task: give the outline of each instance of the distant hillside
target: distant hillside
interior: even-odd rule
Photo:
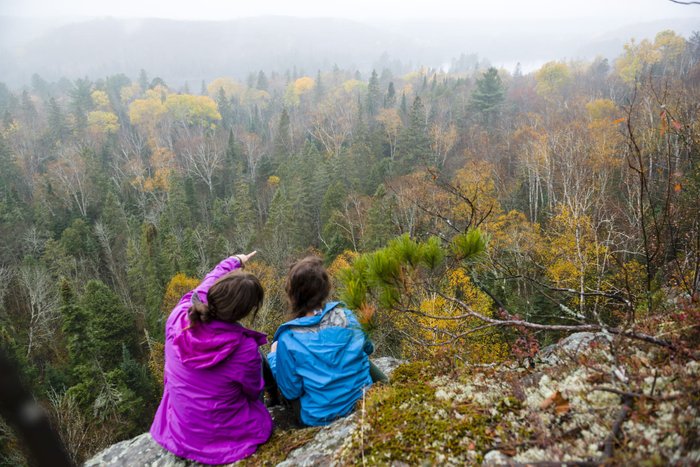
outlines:
[[[511,68],[520,61],[527,71],[548,60],[568,58],[590,58],[597,55],[614,57],[630,37],[652,37],[660,30],[671,28],[686,36],[700,27],[700,18],[668,20],[620,27],[604,21],[534,22],[522,23],[443,21],[388,21],[365,24],[351,20],[323,18],[260,17],[218,22],[153,19],[119,19],[107,18],[86,20],[48,29],[46,22],[0,17],[0,59],[4,65],[0,70],[0,81],[16,86],[28,83],[33,72],[53,81],[63,76],[72,79],[87,75],[94,78],[120,72],[136,77],[141,67],[177,86],[187,81],[192,85],[224,74],[240,78],[260,69],[281,72],[295,68],[308,74],[337,65],[366,72],[373,68],[391,67],[396,73],[420,65],[443,67],[462,53],[479,55],[497,65]]]

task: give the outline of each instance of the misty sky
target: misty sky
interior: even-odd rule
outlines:
[[[126,17],[153,17],[198,20],[220,20],[263,15],[281,15],[305,17],[338,17],[354,19],[490,19],[506,20],[539,19],[602,18],[623,20],[628,23],[689,16],[700,16],[700,6],[683,6],[664,0],[445,0],[222,0],[0,0],[0,15],[31,17],[86,17],[103,16]]]

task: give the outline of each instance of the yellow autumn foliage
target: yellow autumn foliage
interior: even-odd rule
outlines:
[[[569,66],[566,63],[553,61],[544,64],[535,74],[536,84],[536,92],[541,96],[547,98],[555,98],[561,95],[566,86],[570,83],[572,78]]]
[[[227,100],[233,97],[239,97],[243,95],[245,91],[245,87],[241,84],[230,78],[226,77],[220,77],[213,80],[207,87],[207,91],[210,97],[216,98],[222,89]]]
[[[109,98],[106,92],[100,90],[96,90],[91,93],[91,97],[93,104],[98,110],[103,111],[109,111],[111,108]]]
[[[609,249],[598,240],[591,218],[584,214],[573,212],[568,206],[560,205],[555,209],[556,215],[549,221],[546,231],[547,241],[543,243],[543,247],[539,255],[539,262],[545,267],[546,275],[555,287],[566,288],[577,290],[598,289],[600,279],[605,273],[603,265],[613,263]],[[571,304],[577,306],[583,306],[577,295],[571,299]]]
[[[167,96],[165,103],[165,107],[169,117],[175,121],[188,126],[196,125],[201,126],[207,126],[211,125],[222,118],[219,112],[215,101],[208,96],[202,96],[186,94],[172,94]]]
[[[447,345],[463,359],[471,363],[490,363],[503,361],[509,355],[509,346],[499,333],[489,328],[472,332],[455,341],[453,336],[458,336],[485,323],[475,317],[462,317],[468,312],[439,294],[431,294],[421,301],[419,311],[425,315],[405,316],[401,324],[405,333],[413,335],[423,342],[451,342]],[[473,284],[465,270],[460,268],[448,271],[443,289],[445,296],[458,297],[474,311],[488,317],[492,317],[493,302],[489,297]],[[419,352],[444,353],[446,349],[444,346],[431,346]],[[404,352],[412,353],[412,342],[404,342]]]
[[[285,94],[285,103],[290,106],[295,107],[301,103],[301,96],[306,94],[314,88],[315,84],[314,78],[306,77],[301,77],[288,85]]]
[[[494,169],[491,163],[484,161],[469,161],[463,168],[457,171],[453,180],[455,187],[459,189],[461,193],[471,201],[471,205],[460,198],[453,209],[454,217],[460,220],[468,219],[472,214],[472,208],[474,209],[474,213],[477,218],[487,215],[492,218],[501,214],[502,210],[498,197],[495,181],[493,177]]]
[[[140,86],[136,83],[127,86],[123,86],[120,90],[120,99],[123,104],[130,104],[136,97],[140,95],[141,91]]]
[[[119,130],[119,123],[117,115],[111,112],[101,111],[93,111],[88,113],[88,127],[91,132],[97,134],[101,134],[113,133]]]
[[[168,315],[186,293],[196,288],[199,284],[201,280],[187,276],[183,273],[179,273],[172,277],[167,286],[161,304],[161,310],[164,315]],[[164,374],[164,344],[149,338],[147,343],[149,349],[148,362],[148,366],[156,381],[162,386]]]
[[[167,315],[179,302],[183,295],[197,287],[201,283],[199,279],[187,276],[183,273],[179,273],[171,278],[166,287],[161,306],[163,313]]]
[[[166,112],[165,106],[160,98],[147,98],[145,99],[135,99],[129,106],[129,117],[132,124],[143,127],[150,130],[154,128]]]

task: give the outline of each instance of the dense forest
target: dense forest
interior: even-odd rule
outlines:
[[[514,359],[525,363],[542,347],[575,330],[600,330],[688,353],[699,346],[700,305],[700,33],[687,38],[665,30],[652,41],[630,41],[616,61],[550,62],[530,74],[480,66],[480,62],[455,63],[450,72],[421,68],[400,77],[381,69],[366,75],[348,69],[251,73],[245,83],[222,77],[195,87],[174,89],[148,69],[133,77],[118,75],[49,82],[36,75],[22,90],[0,85],[0,340],[21,367],[26,381],[51,416],[74,460],[79,462],[110,443],[147,431],[161,394],[164,320],[172,307],[220,258],[257,249],[258,254],[248,267],[261,278],[266,291],[265,306],[251,326],[271,334],[284,319],[283,279],[290,263],[307,254],[321,254],[334,277],[335,293],[359,312],[380,353],[408,359],[449,356],[450,361],[488,364]],[[9,428],[0,422],[0,464],[25,464],[21,447]]]

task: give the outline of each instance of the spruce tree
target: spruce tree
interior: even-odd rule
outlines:
[[[274,156],[277,163],[287,157],[292,149],[290,127],[290,117],[286,107],[284,107],[281,112],[274,141]]]
[[[102,281],[92,280],[86,284],[84,292],[80,300],[80,307],[90,323],[88,329],[89,335],[90,354],[99,364],[104,371],[118,367],[122,360],[122,344],[132,352],[136,351],[136,328],[133,315],[124,309],[117,295],[106,285]]]
[[[384,107],[389,108],[393,108],[396,104],[396,94],[395,87],[393,82],[390,82],[388,86],[387,93],[385,98]]]
[[[410,112],[408,127],[404,130],[399,149],[399,153],[401,158],[401,167],[402,171],[409,171],[413,169],[416,163],[424,163],[429,159],[430,151],[430,142],[428,134],[428,128],[425,108],[420,97],[416,96]]]
[[[63,142],[65,138],[69,135],[69,130],[68,123],[62,111],[55,98],[51,97],[48,104],[48,134],[51,145],[52,144]]]
[[[322,79],[320,70],[318,70],[314,89],[314,94],[316,102],[320,102],[323,97],[325,91]]]
[[[87,114],[92,108],[92,99],[91,95],[92,87],[92,83],[86,79],[77,79],[74,83],[73,88],[70,92],[71,102],[71,108],[74,120],[74,128],[79,133],[83,132],[87,126]]]
[[[505,99],[505,89],[498,74],[498,70],[492,66],[480,78],[476,80],[475,88],[471,96],[470,104],[473,109],[481,115],[482,122],[488,125],[494,123]]]
[[[222,118],[221,124],[224,129],[231,128],[232,124],[233,114],[233,110],[231,104],[224,91],[223,87],[218,90],[215,101],[220,114]]]
[[[372,199],[372,205],[368,213],[368,217],[366,233],[363,239],[363,249],[370,250],[380,248],[385,246],[388,241],[396,235],[394,226],[392,222],[393,201],[393,197],[387,194],[384,185],[379,185]]]
[[[258,90],[267,91],[269,87],[269,83],[267,78],[265,74],[261,69],[258,74],[257,79],[256,87]]]
[[[257,231],[257,217],[253,202],[250,193],[250,187],[246,179],[241,177],[235,184],[235,194],[232,208],[234,221],[234,226],[233,245],[237,251],[247,251],[251,245],[254,233]]]
[[[89,364],[91,357],[91,346],[89,328],[88,314],[83,308],[78,305],[74,290],[66,278],[62,278],[59,285],[60,291],[61,305],[60,310],[62,321],[62,331],[66,340],[66,346],[68,353],[69,365],[72,369],[80,365]]]
[[[138,81],[141,90],[145,92],[149,87],[149,80],[146,71],[143,69],[141,69],[139,74]]]
[[[381,93],[378,76],[375,69],[373,70],[368,84],[367,98],[367,102],[366,107],[368,116],[371,117],[375,116],[377,114],[380,103]]]

